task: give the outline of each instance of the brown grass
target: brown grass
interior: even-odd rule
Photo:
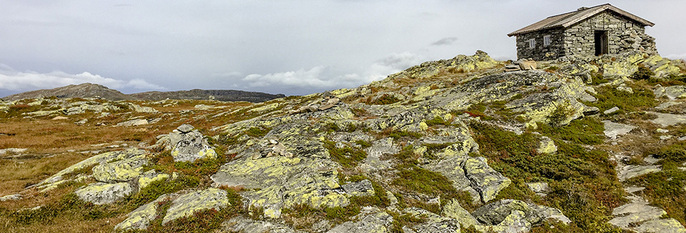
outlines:
[[[136,101],[135,104],[156,108],[160,113],[140,113],[125,111],[115,112],[108,116],[103,117],[98,113],[88,113],[68,116],[67,120],[50,120],[55,116],[32,118],[26,118],[20,113],[0,119],[0,149],[11,148],[28,148],[26,152],[17,155],[11,154],[0,155],[0,196],[20,193],[25,197],[21,200],[0,202],[0,232],[111,232],[114,226],[125,218],[125,212],[112,217],[93,220],[87,220],[73,213],[58,217],[48,222],[38,222],[27,224],[17,223],[14,218],[6,215],[21,209],[42,206],[59,201],[66,194],[73,192],[80,184],[67,185],[45,193],[40,193],[33,189],[25,189],[28,185],[35,184],[60,171],[95,154],[88,152],[96,150],[102,152],[121,149],[107,147],[111,145],[119,145],[138,146],[140,142],[149,145],[155,144],[157,135],[168,133],[180,125],[186,123],[190,124],[207,136],[215,136],[211,128],[237,121],[246,117],[241,115],[226,115],[219,117],[212,117],[220,113],[228,112],[253,104],[244,102],[197,101],[181,100],[161,103]],[[123,122],[134,118],[151,119],[160,119],[158,122],[140,126],[128,127],[115,127],[117,123]],[[197,104],[214,105],[222,108],[203,110],[194,109]],[[49,108],[47,106],[31,106],[31,110],[26,106],[20,111],[32,111]],[[82,119],[88,119],[87,123],[81,126],[74,123]],[[191,110],[184,114],[178,113],[185,110]]]

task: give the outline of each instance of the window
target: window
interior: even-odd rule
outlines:
[[[549,46],[551,43],[551,37],[550,35],[546,35],[543,37],[543,41],[545,42],[543,42],[545,47]]]
[[[536,44],[536,43],[535,39],[530,39],[527,41],[529,45],[529,49],[531,49],[535,48]]]

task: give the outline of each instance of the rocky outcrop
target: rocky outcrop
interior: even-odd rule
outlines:
[[[390,226],[393,221],[393,217],[391,215],[380,209],[372,207],[365,207],[358,216],[354,216],[352,221],[345,222],[336,226],[326,233],[357,233],[380,232],[390,232]]]
[[[122,199],[130,194],[134,193],[134,190],[129,183],[94,183],[79,189],[75,191],[76,194],[81,200],[92,203],[97,205],[110,204]]]
[[[165,148],[171,151],[172,156],[174,157],[174,161],[193,162],[199,159],[210,158],[216,158],[217,155],[213,148],[209,145],[206,138],[197,130],[192,125],[184,124],[175,129],[172,133],[158,136],[158,140],[157,145]]]
[[[183,217],[191,216],[193,213],[204,210],[213,209],[218,210],[227,206],[230,205],[227,195],[227,191],[214,188],[209,188],[204,190],[200,190],[181,195],[173,200],[163,219],[162,223],[163,225],[170,221]]]

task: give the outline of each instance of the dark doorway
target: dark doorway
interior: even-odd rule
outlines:
[[[608,35],[607,31],[601,30],[596,30],[594,34],[595,42],[595,55],[598,56],[609,53],[608,52]]]

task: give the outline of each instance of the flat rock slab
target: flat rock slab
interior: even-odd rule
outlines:
[[[631,203],[618,207],[613,210],[613,215],[616,217],[607,222],[626,230],[630,230],[638,232],[686,232],[686,229],[676,220],[672,218],[660,218],[666,214],[665,211],[657,207],[651,206],[646,203]]]
[[[301,231],[296,231],[291,228],[287,226],[282,224],[265,221],[255,220],[247,218],[240,216],[231,219],[222,223],[222,227],[225,232],[231,232],[270,233],[295,233]]]
[[[193,192],[182,195],[175,199],[163,219],[162,224],[166,224],[168,222],[176,219],[193,215],[195,212],[212,209],[220,209],[230,205],[227,195],[227,191],[214,188],[209,188],[207,189]]]
[[[606,120],[601,122],[605,123],[604,124],[605,129],[604,132],[605,136],[606,136],[614,140],[618,136],[623,135],[628,133],[632,130],[636,128],[636,126],[628,125],[626,124],[616,123],[609,121]]]
[[[662,127],[666,127],[675,125],[680,124],[685,124],[686,122],[686,115],[675,114],[661,113],[654,112],[648,112],[657,116],[657,118],[650,121],[653,123],[658,124]]]
[[[159,203],[179,196],[175,194],[166,194],[159,197],[155,200],[139,207],[127,215],[128,217],[123,221],[115,226],[115,230],[123,231],[132,230],[145,230],[150,224],[158,215]]]
[[[618,172],[618,177],[620,181],[624,181],[632,178],[651,173],[658,172],[662,170],[660,165],[651,165],[647,166],[633,165],[629,165],[622,167]]]

